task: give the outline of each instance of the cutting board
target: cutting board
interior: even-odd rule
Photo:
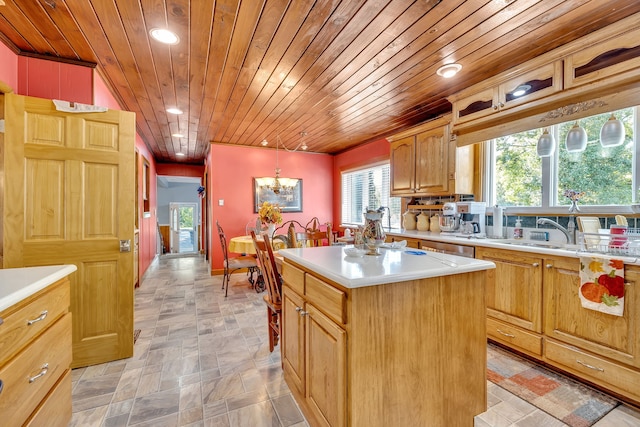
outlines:
[[[588,234],[584,236],[584,243],[587,247],[582,249],[593,249],[597,247],[600,242],[600,237],[598,236],[599,230],[601,227],[599,219],[595,217],[577,217],[577,221],[579,230],[580,231]]]

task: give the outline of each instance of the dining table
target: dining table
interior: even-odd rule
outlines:
[[[244,235],[242,236],[237,236],[230,239],[229,244],[229,252],[235,253],[248,254],[256,254],[255,246],[251,235]],[[281,242],[276,242],[273,247],[276,265],[279,271],[281,270],[282,262],[282,256],[278,254],[277,250],[285,247],[279,243]],[[257,240],[262,240],[262,236],[257,236]]]

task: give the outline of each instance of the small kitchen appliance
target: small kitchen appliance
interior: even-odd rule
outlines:
[[[448,202],[443,205],[443,210],[442,214],[439,218],[439,224],[441,232],[454,232],[458,230],[460,223],[460,216],[458,212],[456,203],[452,202]]]
[[[464,235],[485,236],[486,207],[484,202],[457,202],[457,211],[460,216],[460,230]]]
[[[440,228],[442,232],[456,232],[463,235],[472,235],[479,237],[485,235],[485,220],[486,208],[484,202],[448,202],[443,205],[443,212],[439,219]]]

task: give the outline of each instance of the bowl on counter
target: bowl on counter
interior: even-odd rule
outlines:
[[[360,258],[364,256],[367,252],[367,250],[354,247],[348,247],[350,248],[345,248],[343,249],[345,254],[349,257],[353,257]]]

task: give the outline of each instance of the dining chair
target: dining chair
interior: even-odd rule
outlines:
[[[255,247],[261,270],[262,277],[265,283],[267,289],[267,293],[263,298],[267,307],[268,332],[270,352],[273,352],[274,348],[278,343],[280,334],[280,320],[282,308],[281,295],[281,277],[278,271],[272,246],[267,232],[263,232],[260,240],[252,229],[251,234]]]
[[[257,278],[258,266],[256,258],[254,255],[242,255],[237,257],[229,258],[226,236],[218,221],[216,220],[217,227],[224,259],[223,263],[224,273],[222,288],[225,289],[225,298],[228,294],[228,290],[231,274],[236,271],[242,269],[247,269],[248,275],[248,279],[252,287],[259,291],[255,285],[254,275],[255,273]]]

